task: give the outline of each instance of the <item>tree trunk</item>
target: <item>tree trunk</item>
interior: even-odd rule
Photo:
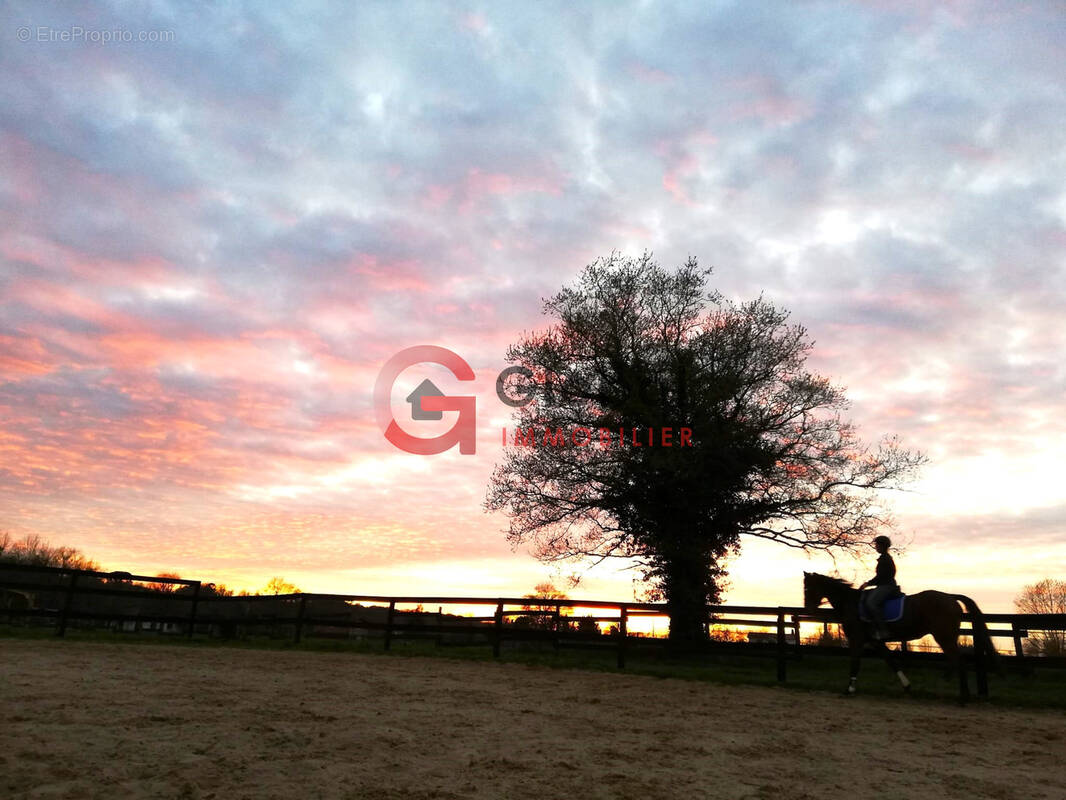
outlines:
[[[707,640],[707,634],[708,570],[705,556],[699,552],[677,553],[666,565],[665,589],[667,610],[670,617],[669,642],[672,650],[698,649]]]

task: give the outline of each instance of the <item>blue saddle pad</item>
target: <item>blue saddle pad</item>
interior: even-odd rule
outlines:
[[[904,603],[906,595],[900,594],[890,598],[885,602],[883,611],[886,622],[895,622],[902,618],[904,610]],[[862,621],[867,622],[872,621],[867,612],[864,603],[860,602],[859,614]]]

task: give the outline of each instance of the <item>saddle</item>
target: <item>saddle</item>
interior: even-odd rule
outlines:
[[[902,617],[904,612],[904,605],[906,596],[903,592],[898,592],[886,600],[883,606],[883,614],[886,623],[899,621]],[[860,598],[859,607],[859,616],[861,621],[866,622],[873,622],[872,618],[868,614],[864,603]]]

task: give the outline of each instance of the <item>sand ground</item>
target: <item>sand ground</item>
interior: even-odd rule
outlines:
[[[327,653],[11,640],[0,642],[0,796],[16,798],[512,798],[731,798],[1056,798],[1066,798],[1066,717],[1060,713],[868,698],[846,699],[835,695],[488,663]]]

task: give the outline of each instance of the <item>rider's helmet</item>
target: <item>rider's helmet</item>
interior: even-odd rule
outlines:
[[[886,550],[891,547],[891,541],[889,537],[884,535],[878,535],[874,540],[875,546],[882,547]]]

